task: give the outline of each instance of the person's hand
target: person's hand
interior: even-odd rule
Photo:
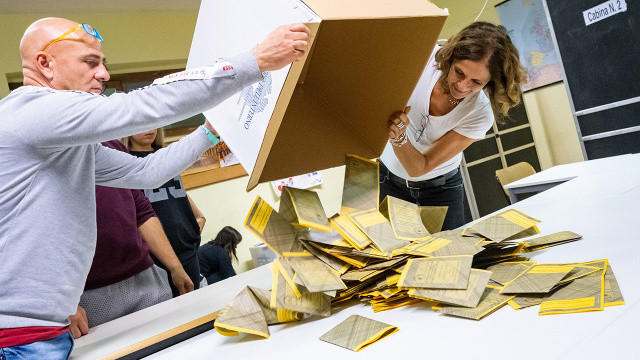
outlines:
[[[399,139],[406,131],[410,121],[407,115],[408,115],[412,107],[408,106],[401,112],[397,112],[392,115],[389,120],[389,137],[392,139]]]
[[[71,322],[70,326],[69,324],[69,329],[72,333],[74,339],[77,339],[89,332],[88,320],[86,314],[85,310],[79,306],[77,308],[77,313],[68,317]]]
[[[219,138],[220,138],[219,134],[217,132],[207,118],[206,120],[205,118],[205,123],[202,125],[206,128],[214,135]]]
[[[282,68],[299,58],[305,55],[309,48],[310,31],[306,25],[299,23],[298,24],[284,25],[277,28],[271,33],[267,37],[264,41],[256,46],[253,50],[261,72],[277,70]]]
[[[177,266],[174,268],[170,269],[171,278],[174,285],[178,290],[180,295],[190,292],[194,290],[194,285],[182,266]]]

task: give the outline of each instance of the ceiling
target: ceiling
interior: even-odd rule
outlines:
[[[192,10],[197,11],[199,8],[201,0],[55,0],[51,1],[35,0],[2,0],[0,3],[0,14],[20,14],[52,12],[57,13],[72,13],[103,12],[137,12],[176,11]]]

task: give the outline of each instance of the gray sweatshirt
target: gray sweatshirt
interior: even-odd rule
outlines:
[[[201,127],[178,142],[147,157],[140,158],[99,145],[104,141],[120,138],[171,124],[210,109],[246,86],[262,79],[257,63],[251,51],[207,67],[168,76],[147,87],[126,94],[118,93],[107,97],[79,91],[61,91],[43,87],[25,86],[12,92],[0,102],[0,329],[33,326],[68,326],[68,316],[75,313],[95,251],[96,225],[95,185],[129,188],[157,188],[197,160],[212,144]]]

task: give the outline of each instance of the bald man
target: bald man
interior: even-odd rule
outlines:
[[[35,22],[26,31],[20,43],[25,84],[0,101],[0,356],[8,360],[19,357],[56,359],[68,357],[73,341],[67,329],[69,316],[75,313],[93,257],[96,239],[95,185],[134,189],[158,187],[188,167],[217,141],[208,122],[180,141],[145,158],[139,158],[100,145],[101,142],[143,132],[170,124],[208,110],[243,88],[262,79],[262,72],[280,69],[305,54],[308,49],[309,31],[302,23],[279,27],[253,49],[202,68],[187,71],[156,80],[153,85],[126,94],[119,93],[106,97],[100,95],[104,82],[109,79],[101,46],[102,36],[89,25],[58,18],[47,18]]]

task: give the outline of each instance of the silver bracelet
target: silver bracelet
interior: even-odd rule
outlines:
[[[389,141],[393,146],[399,147],[407,143],[408,139],[408,138],[405,131],[399,137],[395,139],[391,138],[390,137]]]

